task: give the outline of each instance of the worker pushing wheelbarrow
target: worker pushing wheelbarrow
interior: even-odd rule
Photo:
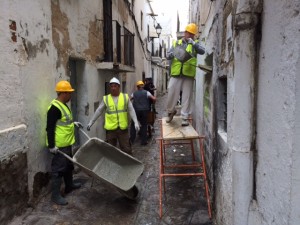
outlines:
[[[138,178],[142,173],[145,166],[139,161],[130,155],[123,152],[117,148],[98,138],[91,138],[84,132],[82,128],[78,129],[89,139],[76,152],[73,157],[71,157],[64,153],[58,150],[59,153],[63,155],[68,159],[78,166],[83,172],[92,177],[99,180],[103,181],[113,187],[123,195],[128,198],[133,200],[137,198],[138,194],[138,189],[135,185]]]

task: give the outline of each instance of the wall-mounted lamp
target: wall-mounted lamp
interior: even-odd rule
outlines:
[[[162,28],[158,22],[156,26],[155,27],[155,28],[157,35],[157,37],[149,37],[150,40],[148,41],[153,41],[154,38],[159,38],[162,31]]]
[[[158,36],[159,37],[162,31],[162,28],[158,22],[156,28],[155,26],[156,32]]]

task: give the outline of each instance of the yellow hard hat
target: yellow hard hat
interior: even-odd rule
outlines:
[[[186,31],[195,35],[197,33],[198,29],[197,30],[197,25],[193,23],[191,23],[187,25],[185,29],[185,31]]]
[[[64,81],[59,81],[56,85],[56,92],[71,92],[75,91],[71,86],[71,85],[68,81],[62,80]]]
[[[137,81],[136,86],[144,85],[144,82],[142,81]]]

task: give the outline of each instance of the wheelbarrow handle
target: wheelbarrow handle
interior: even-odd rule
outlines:
[[[84,128],[79,127],[79,129],[84,135],[88,140],[91,139],[87,133],[82,129]]]
[[[59,154],[60,153],[61,154],[69,160],[73,162],[74,162],[73,158],[63,152],[59,150],[57,150]]]

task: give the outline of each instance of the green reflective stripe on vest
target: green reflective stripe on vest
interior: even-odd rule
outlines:
[[[110,94],[103,97],[104,104],[106,105],[105,122],[104,128],[107,130],[115,130],[119,128],[123,130],[127,129],[128,127],[128,112],[127,114],[128,108],[128,104],[129,98],[127,94],[120,93],[118,100],[118,105],[116,106],[114,102],[113,98]]]
[[[59,109],[61,113],[61,119],[57,121],[55,129],[55,146],[58,147],[64,147],[72,145],[75,143],[74,126],[72,114],[66,105],[55,99],[56,100],[53,100],[48,108],[48,111],[52,105],[53,105]],[[46,143],[48,146],[48,141],[46,138]]]
[[[183,63],[181,62],[176,58],[175,57],[172,61],[171,68],[171,76],[178,76],[182,74],[183,75],[189,77],[195,77],[196,73],[196,68],[197,62],[196,53],[192,46],[192,44],[188,44],[186,48],[186,51],[192,55],[194,57],[190,59]],[[178,40],[173,42],[173,46],[174,48],[178,45],[182,45],[182,40]],[[194,41],[197,42],[198,42],[198,40]]]

